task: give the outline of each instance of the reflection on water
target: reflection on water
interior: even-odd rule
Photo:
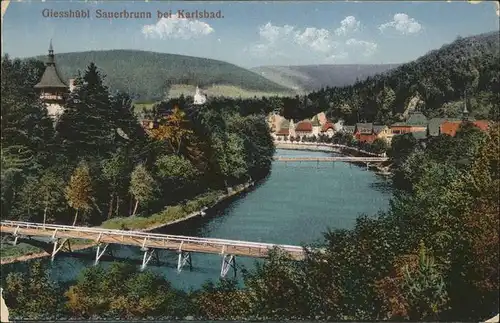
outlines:
[[[390,191],[387,180],[361,167],[342,162],[328,163],[320,163],[274,162],[271,175],[253,190],[208,212],[206,217],[195,219],[158,232],[207,237],[296,245],[309,244],[322,239],[328,228],[350,228],[354,225],[356,217],[362,213],[373,215],[388,206]],[[220,255],[192,254],[193,272],[187,268],[177,274],[177,253],[173,251],[160,251],[161,266],[148,265],[148,269],[163,275],[170,280],[175,287],[187,289],[199,287],[206,279],[217,279],[220,274],[222,259]],[[52,276],[60,281],[73,280],[84,267],[92,266],[96,250],[88,250],[89,258],[56,257],[53,266]],[[143,255],[138,247],[110,246],[113,253],[116,257],[133,259],[134,263],[141,264]],[[332,156],[326,153],[283,150],[277,150],[277,156]],[[236,260],[238,267],[252,268],[257,260],[239,257]],[[23,270],[20,264],[2,266],[5,275],[10,270]],[[110,266],[110,261],[101,261],[99,266]]]
[[[371,183],[370,186],[371,188],[385,194],[389,194],[389,196],[392,192],[392,187],[391,180],[388,179],[383,177],[380,177],[378,181]]]

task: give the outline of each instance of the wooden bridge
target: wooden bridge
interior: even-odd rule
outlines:
[[[294,157],[282,156],[278,156],[274,158],[275,161],[288,162],[361,162],[359,163],[384,162],[389,159],[386,157],[352,157],[348,156],[328,157]]]
[[[83,227],[12,221],[0,221],[0,233],[12,236],[16,245],[18,238],[46,237],[53,243],[52,262],[57,253],[64,248],[71,252],[70,239],[82,239],[94,241],[97,246],[95,261],[96,266],[110,244],[116,244],[141,247],[144,254],[141,269],[145,268],[153,256],[158,256],[156,250],[164,249],[178,252],[178,263],[177,268],[179,273],[187,263],[192,269],[191,258],[191,253],[221,254],[222,258],[221,276],[224,277],[231,268],[236,272],[235,256],[240,256],[260,258],[266,258],[270,250],[276,247],[281,249],[290,255],[292,259],[299,260],[304,258],[306,252],[301,246],[283,245],[211,238],[203,238],[174,235],[159,234],[136,231],[113,230],[95,227]]]

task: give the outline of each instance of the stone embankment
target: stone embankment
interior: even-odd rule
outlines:
[[[254,182],[252,181],[244,184],[233,187],[228,189],[228,193],[220,196],[216,202],[211,205],[205,207],[198,211],[192,213],[180,219],[175,220],[165,223],[153,226],[145,229],[137,230],[138,231],[148,232],[171,226],[171,225],[186,221],[196,217],[203,216],[209,209],[213,208],[222,202],[227,200],[245,191],[254,186]],[[46,252],[41,252],[32,254],[12,257],[6,258],[0,260],[0,265],[8,264],[12,263],[25,261],[50,256],[50,254]],[[86,244],[80,244],[71,246],[72,251],[84,250],[95,246],[95,243],[88,243]]]

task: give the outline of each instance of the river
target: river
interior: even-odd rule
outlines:
[[[274,162],[270,176],[255,187],[255,189],[209,212],[206,217],[193,220],[158,232],[207,237],[222,238],[283,244],[298,245],[315,242],[322,239],[322,233],[329,228],[351,228],[359,214],[375,215],[378,211],[387,209],[391,193],[387,180],[362,167],[342,162],[330,163],[294,163]],[[192,254],[193,271],[186,267],[181,273],[177,273],[177,253],[168,251],[160,251],[161,267],[150,262],[148,269],[166,276],[175,287],[184,289],[199,288],[207,279],[218,280],[221,268],[221,255]],[[92,259],[57,256],[51,266],[51,276],[58,281],[68,281],[76,278],[83,268],[94,264]],[[141,261],[143,253],[137,247],[112,246],[113,255]],[[316,157],[333,155],[328,153],[285,150],[277,150],[278,156],[309,156]],[[24,270],[25,264],[11,264],[2,266],[3,275],[14,270]],[[256,259],[236,258],[237,265],[248,268],[254,266]],[[109,262],[101,261],[99,266],[109,266]],[[95,248],[88,253],[95,254]],[[51,262],[48,257],[42,261]],[[227,276],[233,275],[231,270]]]

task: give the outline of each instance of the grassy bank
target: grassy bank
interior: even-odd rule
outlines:
[[[16,257],[30,255],[35,253],[39,253],[44,252],[44,250],[40,248],[24,243],[20,243],[15,246],[11,245],[2,244],[1,249],[0,258],[3,259],[13,258]]]
[[[49,254],[43,249],[24,242],[21,242],[14,246],[6,244],[1,244],[1,251],[0,255],[1,263],[2,264],[13,262],[18,258],[22,257],[28,259],[33,258],[37,258],[43,255],[44,256]],[[70,245],[72,250],[77,250],[86,248],[93,245],[93,241],[82,239],[77,239],[69,238]]]
[[[133,217],[120,217],[111,219],[102,223],[101,227],[110,229],[133,230],[147,229],[185,218],[193,213],[198,211],[204,207],[209,207],[218,201],[218,199],[225,194],[221,191],[211,191],[194,198],[196,199],[191,200],[184,204],[172,206],[169,206],[164,210],[147,217],[141,217],[137,216]]]

